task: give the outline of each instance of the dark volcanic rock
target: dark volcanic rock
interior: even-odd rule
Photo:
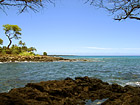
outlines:
[[[106,101],[101,104],[104,105],[140,105],[140,88],[138,87],[127,86],[123,87],[119,85],[115,84],[109,85],[109,84],[98,79],[86,77],[76,77],[75,80],[71,79],[72,78],[67,78],[64,80],[55,80],[37,83],[28,83],[25,87],[21,88],[12,89],[10,92],[6,93],[1,93],[0,96],[0,105],[85,105],[85,100],[89,99],[93,101],[97,99],[107,99]]]
[[[26,101],[24,101],[24,99],[13,94],[1,93],[0,96],[0,105],[27,105]]]

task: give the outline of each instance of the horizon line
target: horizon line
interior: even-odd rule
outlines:
[[[57,54],[59,55],[55,54],[50,54],[47,56],[140,56],[140,55],[83,55],[71,54]]]

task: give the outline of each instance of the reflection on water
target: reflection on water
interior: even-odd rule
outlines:
[[[84,101],[87,103],[84,105],[100,105],[108,99],[108,98],[100,100],[97,99],[93,101],[91,99]]]

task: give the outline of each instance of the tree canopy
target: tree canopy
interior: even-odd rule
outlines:
[[[21,28],[17,25],[13,25],[7,24],[2,26],[4,27],[3,30],[5,31],[5,35],[6,35],[9,41],[8,47],[6,48],[9,48],[12,43],[12,39],[19,39],[22,37],[18,37],[21,35],[20,30],[21,32]]]
[[[0,45],[4,44],[3,43],[3,41],[0,37]]]
[[[14,25],[6,24],[7,25],[3,25],[3,29],[5,32],[6,37],[8,38],[9,42],[8,46],[3,45],[3,41],[0,37],[0,46],[1,44],[0,49],[0,55],[6,55],[4,54],[8,55],[7,54],[14,55],[29,56],[33,56],[37,54],[33,53],[38,50],[34,47],[27,47],[25,41],[24,43],[21,39],[18,43],[19,44],[14,44],[12,43],[12,39],[20,39],[21,37],[20,38],[21,32],[20,34],[21,29],[18,25]]]
[[[97,7],[102,8],[103,8],[107,10],[113,14],[115,15],[114,18],[116,20],[121,20],[129,18],[132,19],[140,20],[140,0],[87,0],[86,3],[91,3],[89,4]]]

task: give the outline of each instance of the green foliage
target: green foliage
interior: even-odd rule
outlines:
[[[11,25],[7,24],[2,26],[4,27],[3,29],[5,32],[5,34],[9,40],[9,45],[7,46],[1,46],[0,48],[0,54],[12,54],[16,55],[19,54],[17,55],[29,56],[33,56],[35,55],[34,51],[37,51],[35,47],[32,47],[28,48],[25,43],[24,41],[23,43],[21,39],[18,44],[17,46],[16,44],[11,46],[10,48],[10,46],[12,43],[12,39],[17,39],[21,38],[18,36],[21,35],[20,30],[21,32],[21,28],[20,28],[16,25]],[[0,40],[0,44],[2,45],[3,44],[3,40],[1,38]],[[47,55],[47,54],[48,53],[44,54]],[[38,56],[40,56],[39,54]]]
[[[22,46],[22,48],[21,48],[23,52],[27,51],[28,50],[27,46]]]
[[[18,55],[25,56],[32,56],[36,55],[32,52],[23,52]]]
[[[46,56],[47,56],[47,52],[43,52],[43,55]]]
[[[3,50],[6,50],[7,47],[5,46],[3,46]]]
[[[33,52],[28,52],[32,55],[35,55],[35,53]]]
[[[3,43],[3,41],[0,37],[0,45],[4,44]]]
[[[7,49],[5,50],[6,54],[11,54],[11,50],[9,49]]]
[[[3,49],[2,48],[1,46],[0,48],[0,53],[1,53]]]
[[[11,51],[11,54],[19,54],[20,53],[19,50],[15,49]]]
[[[22,41],[20,40],[18,44],[22,46]]]
[[[25,46],[26,45],[24,41],[24,43],[20,40],[18,44],[21,46]]]
[[[7,24],[2,26],[5,27],[2,29],[6,31],[4,32],[7,32],[11,30],[18,34],[22,34],[18,31],[21,31],[21,28],[17,25],[13,25]]]
[[[29,47],[25,46],[20,47],[16,45],[13,45],[9,48],[5,47],[7,46],[0,47],[0,54],[15,54],[13,55],[18,54],[26,56],[28,55],[31,56],[35,55],[33,51],[37,50],[33,47],[27,48]]]
[[[2,55],[6,54],[6,51],[4,50],[3,49],[1,53]]]
[[[37,54],[34,56],[42,56],[38,54]]]
[[[29,52],[37,51],[36,48],[32,47],[31,47],[26,50]]]
[[[12,43],[12,39],[19,39],[22,37],[18,37],[21,35],[20,30],[21,32],[21,28],[17,25],[13,25],[7,24],[2,26],[4,27],[3,30],[5,31],[5,35],[6,35],[9,41],[9,43],[7,47],[8,49]]]

